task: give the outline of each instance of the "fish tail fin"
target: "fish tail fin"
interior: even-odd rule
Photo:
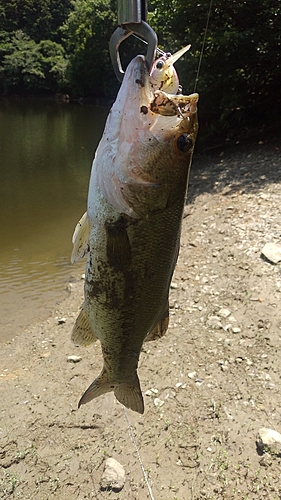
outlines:
[[[119,402],[128,408],[141,414],[145,413],[144,412],[144,403],[139,381],[138,375],[135,373],[135,378],[132,384],[125,383],[121,383],[115,386],[114,391],[115,396]]]
[[[144,404],[138,376],[136,373],[132,383],[119,383],[117,384],[108,380],[108,376],[106,371],[104,368],[100,374],[87,389],[81,398],[78,404],[78,409],[83,404],[85,404],[105,393],[113,391],[117,400],[126,407],[141,414],[144,414]]]
[[[105,369],[103,368],[102,372],[100,374],[92,383],[84,393],[80,400],[78,404],[78,408],[83,404],[85,404],[98,397],[101,395],[111,391],[114,390],[114,385],[108,381],[108,376]]]

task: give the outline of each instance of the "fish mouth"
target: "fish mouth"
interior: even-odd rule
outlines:
[[[144,56],[138,54],[131,62],[126,71],[122,86],[124,93],[124,102],[125,109],[129,102],[131,110],[135,113],[140,113],[147,118],[153,119],[153,115],[174,116],[183,119],[195,114],[197,110],[197,103],[200,96],[196,93],[185,95],[179,94],[175,95],[159,90],[153,91],[152,87],[149,80],[149,74]]]
[[[151,112],[157,113],[163,116],[180,116],[185,119],[187,114],[195,114],[197,110],[197,104],[199,97],[198,93],[194,93],[188,96],[167,94],[167,93],[163,91],[158,90],[154,92],[154,98],[150,105]]]

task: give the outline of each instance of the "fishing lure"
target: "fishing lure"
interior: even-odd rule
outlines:
[[[173,65],[182,55],[190,49],[191,45],[190,44],[173,54],[167,53],[163,53],[163,55],[154,62],[150,74],[150,83],[153,91],[161,90],[169,94],[176,94],[181,92],[181,89],[176,71]]]

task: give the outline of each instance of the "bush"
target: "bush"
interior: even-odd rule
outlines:
[[[2,92],[6,93],[13,92],[18,92],[22,93],[27,92],[49,91],[54,92],[62,89],[67,84],[65,79],[67,64],[63,47],[55,42],[48,40],[44,40],[38,43],[31,39],[22,31],[18,31],[10,34],[5,34],[0,37],[0,80],[2,84]]]

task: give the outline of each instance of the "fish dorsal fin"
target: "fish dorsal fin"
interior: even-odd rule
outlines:
[[[83,304],[82,308],[77,318],[72,331],[71,335],[71,339],[74,344],[81,346],[87,346],[95,342],[97,338],[90,324],[88,315],[85,309]]]
[[[161,319],[157,324],[148,334],[145,339],[145,341],[151,341],[156,340],[164,336],[168,328],[169,322],[169,303],[168,301],[165,310]]]
[[[86,255],[89,250],[89,242],[90,224],[89,217],[86,211],[79,221],[75,228],[72,239],[73,245],[73,249],[71,257],[71,263],[77,262]]]

